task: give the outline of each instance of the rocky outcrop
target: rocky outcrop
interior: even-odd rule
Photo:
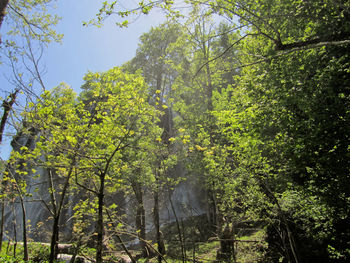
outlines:
[[[27,212],[28,228],[29,237],[33,240],[39,242],[49,242],[52,229],[52,216],[46,206],[50,203],[50,197],[48,179],[48,171],[41,167],[27,167],[28,173],[25,177],[20,178],[26,181],[28,197],[25,198],[25,207]],[[174,189],[160,193],[160,221],[161,225],[176,221],[174,211],[177,217],[181,219],[206,213],[206,202],[205,193],[195,176],[179,183]],[[7,201],[5,215],[5,226],[8,234],[7,239],[13,239],[15,234],[17,235],[17,240],[21,240],[22,227],[21,222],[21,209],[18,200],[14,202]],[[64,242],[69,241],[71,237],[73,224],[72,220],[73,212],[73,208],[78,202],[80,198],[77,194],[70,194],[66,201],[66,207],[60,221],[60,240]],[[131,226],[135,224],[136,204],[137,203],[133,195],[126,195],[123,193],[118,193],[113,196],[108,197],[107,203],[116,203],[121,214],[127,214],[127,224]],[[153,197],[149,190],[144,197],[144,208],[146,212],[146,232],[151,232],[154,226],[152,213],[154,204]],[[34,136],[19,133],[12,141],[13,150],[18,152],[23,145],[32,149],[35,145]],[[172,170],[172,177],[185,177],[185,170],[180,164]],[[62,179],[57,176],[54,179],[56,184],[59,184]],[[174,207],[171,206],[169,198],[171,198]],[[37,171],[33,174],[32,169]],[[129,244],[135,244],[134,241]]]

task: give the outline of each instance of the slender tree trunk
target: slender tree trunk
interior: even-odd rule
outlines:
[[[104,200],[105,174],[100,174],[100,186],[98,194],[98,211],[97,228],[96,226],[97,234],[96,257],[96,263],[102,263],[103,261],[102,257],[103,247],[103,216]]]
[[[58,242],[59,236],[58,238],[59,228],[59,217],[57,214],[57,204],[54,191],[53,179],[52,175],[52,171],[50,168],[48,172],[49,176],[49,180],[50,188],[49,190],[51,199],[51,204],[53,208],[53,216],[54,220],[52,228],[51,238],[50,251],[49,262],[52,263],[57,259],[58,249]]]
[[[27,230],[26,217],[26,212],[24,204],[24,201],[22,197],[20,199],[21,203],[22,215],[23,233],[23,242],[24,254],[24,258],[23,256],[24,261],[28,261],[29,260],[28,253],[27,234]]]
[[[16,254],[17,242],[17,237],[16,222],[14,225],[14,240],[13,253],[13,257],[16,258]]]
[[[162,255],[166,254],[165,253],[165,248],[161,231],[160,230],[159,210],[159,181],[157,177],[156,182],[157,186],[155,187],[157,188],[154,193],[154,222],[156,230],[156,236],[158,252],[159,253],[158,258],[158,262],[161,263],[162,261]]]
[[[208,111],[210,112],[213,110],[212,99],[213,88],[212,83],[211,76],[211,72],[208,61],[209,61],[209,56],[207,50],[207,46],[206,48],[205,43],[203,43],[203,51],[206,62],[206,66],[207,84],[207,96],[208,102],[207,102],[208,107]],[[208,48],[209,50],[209,47]]]
[[[18,184],[17,181],[13,175],[12,174],[15,185],[15,189],[17,190],[20,201],[22,213],[22,226],[23,242],[24,254],[24,258],[23,256],[24,261],[28,261],[28,252],[27,235],[27,231],[26,216],[26,212],[25,208],[23,195],[21,189]]]
[[[6,9],[9,2],[9,0],[0,0],[0,30],[5,16],[6,14]],[[1,40],[0,38],[0,42],[1,44]]]
[[[2,191],[2,195],[3,195],[1,199],[1,217],[0,234],[0,253],[2,249],[3,238],[4,230],[4,218],[5,202],[4,191]]]
[[[51,241],[50,248],[50,253],[49,262],[52,263],[57,259],[58,250],[59,230],[59,216],[55,215],[52,229]]]
[[[213,92],[212,75],[209,62],[210,54],[210,41],[203,41],[201,47],[205,63],[206,87],[207,108],[208,114],[208,130],[210,137],[210,143],[214,146],[213,131],[215,130],[213,117],[212,114],[213,108],[213,104],[212,100]],[[215,234],[219,235],[221,230],[219,227],[218,211],[216,199],[216,187],[215,182],[211,182],[211,185],[209,185],[208,193],[209,217],[210,221],[208,222],[212,225],[213,231]],[[205,24],[203,20],[202,25],[202,29],[203,35],[206,31]]]
[[[180,243],[181,247],[182,259],[183,263],[187,262],[186,261],[186,252],[184,240],[183,236],[181,232],[180,224],[175,210],[171,197],[170,192],[169,193],[169,200],[171,207],[172,211],[174,215],[177,227]]]
[[[227,225],[224,227],[219,236],[220,238],[220,250],[218,251],[217,258],[218,260],[222,260],[226,262],[235,262],[235,257],[234,259],[235,254],[234,247],[234,243],[233,228],[230,228],[228,222]]]
[[[15,209],[15,203],[13,199],[12,206],[12,211],[14,219],[13,220],[14,239],[14,244],[13,257],[16,258],[16,254],[17,240],[17,215]]]
[[[52,203],[54,210],[53,214],[54,216],[54,221],[52,231],[51,241],[50,254],[49,263],[53,263],[57,258],[58,251],[59,231],[59,220],[62,212],[66,194],[68,190],[69,186],[69,181],[71,176],[73,172],[73,168],[75,164],[76,160],[74,156],[70,165],[70,166],[61,194],[61,198],[58,207],[56,205],[56,200],[54,196],[54,193],[51,193]],[[50,177],[50,187],[53,187],[51,171],[49,171]]]
[[[144,240],[146,239],[146,231],[145,216],[145,212],[143,200],[142,186],[139,182],[133,181],[132,183],[132,187],[138,204],[137,205],[136,215],[135,222],[136,228],[138,231],[138,236],[142,251],[142,256],[147,257],[149,256],[149,250],[147,245]]]

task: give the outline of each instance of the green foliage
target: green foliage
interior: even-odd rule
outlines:
[[[8,242],[9,241],[5,241],[4,240],[2,249],[0,255],[0,262],[3,263],[14,263],[16,262],[21,263],[25,262],[22,257],[23,251],[23,247],[21,243],[18,243],[16,247],[16,257],[13,256],[14,245],[13,244]],[[29,263],[40,262],[48,262],[49,256],[49,246],[38,243],[32,242],[28,244],[29,256]]]
[[[10,2],[7,8],[6,20],[13,21],[9,22],[10,26],[10,30],[8,32],[9,35],[19,35],[23,37],[28,37],[39,41],[43,43],[48,43],[52,41],[59,41],[63,36],[58,34],[51,28],[56,25],[59,20],[58,16],[53,15],[48,12],[48,9],[52,1],[53,0],[16,0]]]
[[[349,172],[350,168],[349,147],[349,53],[350,17],[348,1],[254,1],[218,1],[185,1],[191,8],[188,19],[182,26],[168,22],[143,35],[135,58],[120,68],[115,68],[103,73],[87,73],[83,91],[78,97],[64,85],[43,94],[40,101],[29,106],[22,118],[26,121],[22,131],[31,136],[35,130],[36,148],[25,146],[13,155],[18,174],[27,177],[31,167],[38,163],[47,168],[54,169],[58,176],[71,179],[72,189],[83,192],[85,198],[75,208],[75,234],[82,236],[88,229],[88,220],[96,220],[96,211],[101,215],[101,203],[105,209],[99,220],[107,222],[106,232],[111,233],[124,227],[116,224],[118,207],[108,199],[121,190],[126,191],[141,185],[141,198],[145,188],[150,189],[155,197],[164,185],[170,189],[180,181],[170,176],[172,168],[185,159],[189,176],[196,176],[206,191],[211,228],[220,239],[228,228],[232,239],[238,235],[236,226],[253,223],[265,227],[259,239],[266,239],[268,246],[263,242],[251,247],[254,252],[253,258],[268,262],[347,262],[349,258]],[[105,1],[97,16],[96,24],[101,24],[105,18],[116,13],[123,19],[133,14],[149,14],[152,8],[161,7],[174,17],[178,14],[172,1],[140,1],[134,10],[119,10],[116,1]],[[212,261],[218,242],[200,246],[200,252],[208,253]],[[233,24],[214,25],[212,12],[228,18]],[[24,192],[26,185],[18,180],[18,187]],[[241,251],[250,250],[242,244]],[[128,24],[125,19],[120,26]],[[45,154],[45,160],[38,157]]]
[[[14,79],[24,81],[24,77],[20,63],[18,66],[17,64],[25,61],[29,64],[27,60],[31,62],[29,57],[33,56],[33,51],[48,45],[51,41],[58,42],[62,40],[63,35],[57,33],[54,29],[60,19],[60,18],[52,13],[52,10],[54,6],[52,0],[14,0],[9,2],[5,11],[6,14],[1,29],[2,33],[1,38],[1,53],[10,60],[11,65],[15,69],[17,76],[14,76]],[[23,61],[20,60],[21,57]],[[26,88],[31,88],[30,86]]]

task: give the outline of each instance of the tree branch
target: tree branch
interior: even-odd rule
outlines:
[[[2,141],[3,134],[8,117],[13,105],[15,102],[19,89],[15,89],[15,91],[11,93],[8,97],[8,98],[3,101],[2,106],[4,109],[4,110],[0,125],[0,145]]]

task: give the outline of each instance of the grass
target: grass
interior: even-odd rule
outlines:
[[[267,249],[267,243],[265,240],[265,231],[261,230],[259,230],[250,235],[240,237],[239,240],[246,241],[258,241],[256,242],[237,242],[236,252],[237,250],[236,259],[236,263],[254,263],[258,262],[263,259],[265,252]]]
[[[23,246],[20,242],[16,246],[16,251],[14,244],[7,241],[3,241],[2,248],[0,252],[0,263],[20,263],[25,262],[23,259]],[[47,246],[43,246],[41,243],[31,242],[28,245],[29,259],[28,263],[41,262],[47,262],[49,257],[49,247]]]
[[[264,256],[264,254],[267,249],[267,245],[265,241],[265,234],[263,230],[259,230],[244,236],[239,237],[239,240],[244,242],[236,242],[235,246],[236,256],[236,263],[252,263],[259,262]],[[198,262],[206,263],[207,262],[216,262],[216,254],[220,247],[219,241],[211,241],[209,242],[197,242],[195,248],[193,248],[193,243],[188,243],[186,254],[187,262],[193,262],[193,258]],[[18,242],[14,258],[14,245],[5,241],[4,240],[2,250],[0,253],[0,263],[23,263],[23,246]],[[32,242],[28,244],[30,263],[41,262],[43,263],[48,262],[49,254],[49,246],[38,243]],[[168,255],[164,256],[168,263],[182,263],[181,248],[169,244],[167,247]],[[79,254],[91,258],[95,258],[95,249],[89,248],[82,248]],[[125,254],[121,251],[116,251],[108,257],[110,262],[118,262],[118,255]],[[157,257],[149,259],[139,259],[138,262],[157,263]],[[135,255],[140,251],[131,250],[132,254]]]
[[[258,262],[262,259],[267,248],[267,243],[263,240],[265,239],[265,235],[263,230],[259,230],[249,235],[243,236],[238,239],[243,242],[237,242],[235,247],[236,251],[236,263],[254,263]],[[216,254],[220,247],[219,241],[213,241],[209,242],[205,242],[197,243],[195,250],[195,258],[196,262],[203,262],[203,263],[216,261]],[[181,253],[178,252],[176,258],[173,253],[164,257],[170,263],[182,263]],[[193,246],[192,249],[186,250],[187,262],[193,262]],[[155,257],[151,259],[144,259],[137,261],[139,262],[157,263],[157,258]],[[255,241],[257,242],[250,242]]]

